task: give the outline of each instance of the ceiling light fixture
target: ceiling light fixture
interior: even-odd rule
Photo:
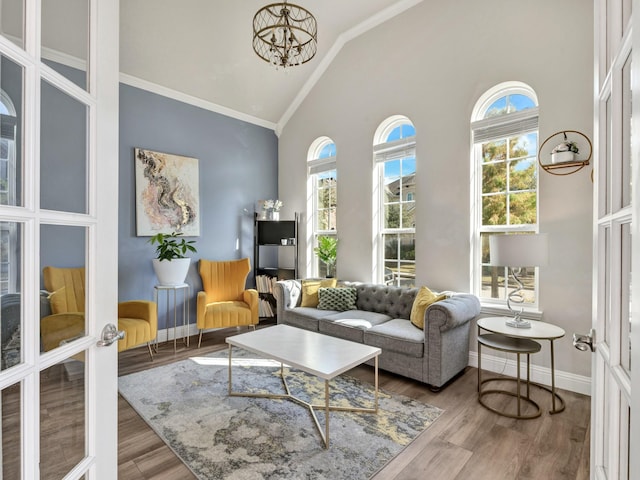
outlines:
[[[315,17],[307,10],[294,4],[290,4],[286,2],[270,4],[257,11],[253,20],[253,49],[259,57],[275,66],[285,68],[306,63],[315,56],[317,49],[317,23]]]

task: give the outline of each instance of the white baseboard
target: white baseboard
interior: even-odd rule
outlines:
[[[160,343],[167,341],[173,340],[174,338],[181,339],[188,335],[188,336],[192,336],[198,334],[198,330],[195,324],[190,324],[186,326],[178,325],[175,329],[175,334],[173,327],[163,329],[159,329],[157,335],[157,341]]]
[[[578,375],[555,369],[555,383],[556,387],[562,389],[585,395],[591,395],[591,378],[586,376]],[[482,369],[488,371],[514,377],[516,376],[516,360],[490,355],[482,354]],[[533,365],[531,367],[531,380],[538,383],[549,386],[551,385],[551,372],[550,368]],[[477,368],[478,362],[478,356],[477,352],[470,352],[469,357],[469,366]],[[521,363],[521,378],[526,378],[526,358]]]

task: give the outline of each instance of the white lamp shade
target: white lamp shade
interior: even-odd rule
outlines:
[[[490,251],[490,266],[527,267],[544,266],[548,263],[548,234],[504,234],[502,235],[493,235],[489,237]]]

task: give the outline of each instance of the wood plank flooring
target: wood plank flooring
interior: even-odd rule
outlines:
[[[589,441],[590,397],[565,391],[559,391],[568,406],[561,414],[549,415],[550,398],[547,392],[534,391],[532,396],[543,408],[542,417],[531,420],[516,420],[498,415],[482,407],[477,400],[477,369],[468,367],[465,372],[438,393],[431,392],[424,384],[382,371],[380,373],[380,388],[416,399],[444,409],[442,416],[402,452],[374,476],[374,480],[397,479],[463,480],[536,479],[552,480],[573,479],[580,480],[589,478]],[[189,470],[135,412],[123,398],[119,396],[119,480],[155,479],[160,480],[186,480],[195,478]],[[179,351],[174,355],[172,343],[161,347],[152,363],[145,347],[119,353],[119,374],[123,375],[226,348],[224,339],[228,336],[248,330],[231,328],[203,334],[202,348],[197,349],[197,337],[191,337],[191,348],[179,347]],[[372,367],[362,366],[348,373],[370,383],[372,376]],[[505,406],[508,399],[496,395],[495,406]]]

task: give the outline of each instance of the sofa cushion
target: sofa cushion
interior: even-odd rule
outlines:
[[[321,333],[360,343],[363,343],[363,332],[372,325],[365,320],[345,319],[343,320],[329,321],[325,319],[320,319],[318,326],[318,331]]]
[[[321,317],[325,320],[336,321],[334,320],[356,319],[368,321],[373,326],[389,321],[392,317],[385,314],[360,310],[351,310],[342,312],[334,313]]]
[[[430,305],[440,300],[447,298],[447,294],[439,294],[432,292],[427,286],[421,287],[416,295],[412,308],[410,318],[411,323],[420,329],[424,329],[425,311]]]
[[[414,357],[422,357],[424,354],[424,332],[413,325],[409,320],[401,319],[392,319],[392,320],[372,327],[364,332],[363,340],[365,344],[380,348],[384,351],[386,350],[400,353]]]
[[[335,287],[337,283],[337,279],[333,278],[318,280],[310,279],[301,281],[301,287],[302,297],[300,306],[305,307],[317,307],[319,302],[318,291],[320,287],[330,288]]]
[[[334,314],[321,318],[318,323],[318,331],[330,335],[361,343],[363,342],[363,331],[390,320],[390,317],[373,312],[369,312],[354,310]]]
[[[356,309],[356,303],[357,293],[356,288],[351,287],[329,288],[320,287],[318,293],[319,301],[317,309],[322,310],[345,311]]]
[[[318,331],[318,320],[323,317],[329,315],[339,313],[339,312],[327,310],[318,310],[317,308],[305,307],[298,307],[292,310],[286,310],[283,314],[282,324],[283,323],[313,331]]]

